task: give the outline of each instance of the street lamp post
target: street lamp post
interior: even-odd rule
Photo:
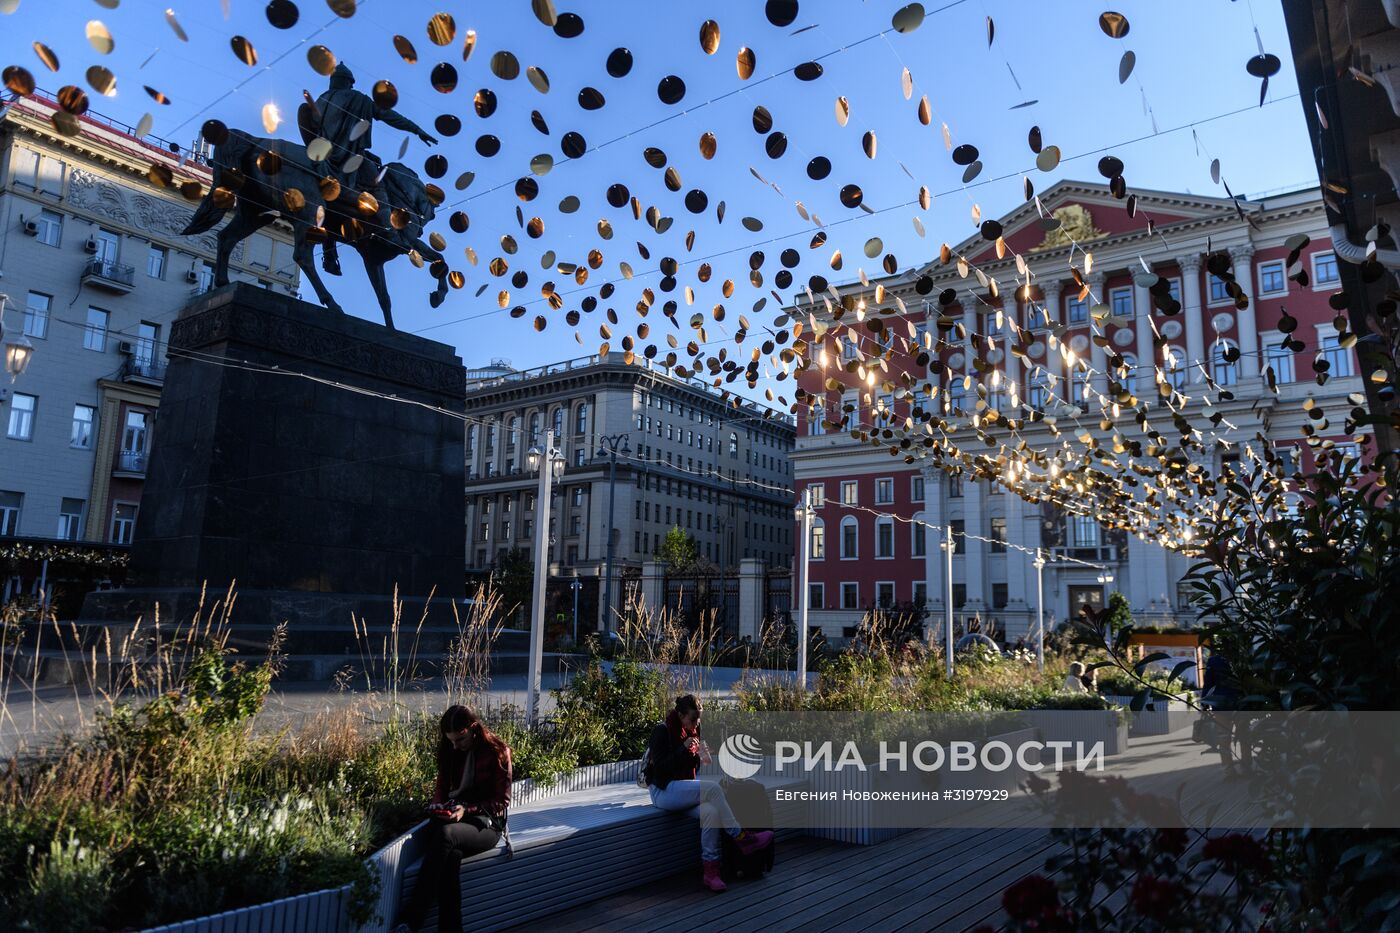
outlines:
[[[541,679],[546,592],[550,559],[549,550],[550,537],[549,526],[553,482],[562,476],[565,460],[555,445],[556,439],[552,429],[546,432],[544,448],[531,447],[527,455],[528,467],[539,474],[535,514],[534,599],[533,597],[528,683],[527,720],[531,725],[537,722]]]
[[[811,534],[815,511],[812,505],[811,488],[803,488],[800,501],[795,511],[800,526],[801,540],[800,547],[798,621],[797,671],[798,690],[805,692],[807,684],[808,647],[809,569]]]
[[[608,510],[606,568],[603,604],[604,636],[612,631],[612,609],[611,598],[614,573],[615,533],[614,527],[616,462],[619,453],[625,456],[630,454],[628,436],[625,432],[601,437],[597,457],[609,457],[609,501]]]
[[[950,524],[945,527],[945,540],[939,545],[945,552],[946,605],[945,618],[945,635],[946,677],[951,680],[954,674],[953,608],[952,559],[955,547],[952,528]]]
[[[24,373],[34,353],[34,346],[23,334],[22,328],[18,335],[7,339],[5,338],[4,313],[9,300],[8,294],[0,293],[0,341],[4,348],[4,365],[13,382]]]
[[[1036,650],[1038,670],[1043,673],[1044,669],[1044,604],[1043,569],[1046,564],[1043,555],[1043,550],[1038,546],[1033,564],[1037,574],[1037,637]]]
[[[572,639],[576,649],[577,645],[579,597],[582,585],[576,574],[571,586],[573,594],[573,634]]]

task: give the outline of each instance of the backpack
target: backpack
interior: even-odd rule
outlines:
[[[642,789],[647,789],[650,783],[648,772],[650,768],[650,759],[651,741],[649,737],[647,746],[644,749],[641,757],[639,761],[639,766],[636,781],[637,786]],[[664,726],[664,721],[656,725]],[[655,732],[655,726],[652,731]]]
[[[763,831],[771,829],[773,820],[771,805],[763,784],[750,780],[724,780],[720,783],[732,813],[743,828],[750,831]],[[745,856],[728,833],[722,833],[721,838],[722,858],[721,875],[727,882],[738,878],[757,879],[773,869],[775,858],[775,843]]]

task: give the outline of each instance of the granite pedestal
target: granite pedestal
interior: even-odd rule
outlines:
[[[407,600],[406,623],[411,627],[430,591],[440,606],[462,595],[464,584],[464,375],[461,361],[451,347],[241,283],[203,295],[184,309],[170,331],[169,360],[133,544],[129,589],[90,594],[82,611],[85,620],[130,621],[161,603],[163,618],[181,622],[192,613],[203,586],[216,598],[235,583],[239,597],[233,621],[261,625],[282,621],[321,624],[368,612],[385,624],[394,588]]]

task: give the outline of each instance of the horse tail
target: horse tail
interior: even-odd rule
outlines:
[[[220,207],[214,202],[214,190],[224,169],[237,167],[256,142],[243,131],[230,131],[228,138],[214,148],[211,161],[214,172],[213,182],[181,235],[189,236],[204,233],[216,226],[224,217],[228,209]]]

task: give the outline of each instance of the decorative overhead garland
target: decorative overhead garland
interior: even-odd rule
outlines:
[[[16,541],[12,542],[0,542],[0,563],[27,561],[61,563],[110,570],[125,569],[128,565],[130,556],[128,551],[109,546],[95,545],[88,546],[64,544],[39,544]]]

